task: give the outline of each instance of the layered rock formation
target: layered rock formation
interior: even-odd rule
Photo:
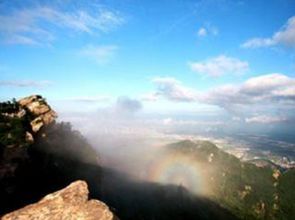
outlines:
[[[18,219],[35,220],[60,220],[65,219],[70,220],[74,220],[78,219],[83,220],[112,220],[116,219],[115,217],[109,209],[105,204],[97,200],[88,200],[88,190],[86,182],[82,181],[76,181],[65,188],[54,193],[50,194],[46,196],[38,202],[34,204],[30,205],[10,213],[3,216],[2,220],[14,220]]]
[[[29,114],[33,115],[33,119],[30,123],[33,132],[38,132],[42,126],[47,125],[53,122],[57,116],[57,115],[40,95],[33,95],[28,97],[20,99],[18,102],[21,108],[17,114],[19,117],[23,117],[27,114]]]
[[[54,122],[57,116],[57,115],[40,95],[34,95],[21,99],[18,101],[1,103],[0,110],[0,131],[1,129],[0,138],[1,142],[0,155],[0,178],[9,178],[15,176],[14,172],[23,161],[27,160],[28,156],[27,152],[28,148],[34,141],[36,135],[41,128]]]

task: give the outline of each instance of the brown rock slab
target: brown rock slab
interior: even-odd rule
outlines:
[[[70,220],[113,220],[117,219],[114,215],[104,203],[97,200],[88,200],[88,193],[89,193],[87,185],[85,181],[79,181],[74,182],[65,188],[53,193],[46,196],[38,202],[34,204],[29,205],[5,215],[0,219],[5,220]]]

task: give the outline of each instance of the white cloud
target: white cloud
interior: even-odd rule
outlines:
[[[269,104],[273,105],[273,108],[280,106],[280,107],[287,106],[291,106],[295,104],[295,79],[279,73],[274,73],[251,78],[246,81],[240,85],[230,85],[218,87],[209,91],[202,95],[201,101],[202,101],[228,109],[231,109],[235,107],[259,104],[260,105]]]
[[[52,27],[59,28],[63,28],[72,31],[90,34],[100,32],[106,32],[123,23],[124,19],[117,12],[105,9],[97,9],[96,13],[90,13],[84,10],[68,11],[62,11],[55,8],[43,6],[44,7],[39,7],[14,11],[9,14],[4,14],[0,15],[0,35],[3,41],[7,43],[20,44],[47,44],[51,42],[55,39],[54,35],[55,33]],[[49,23],[53,26],[44,25]]]
[[[271,74],[263,75],[251,78],[246,81],[243,86],[242,89],[244,93],[253,94],[268,94],[273,95],[281,92],[288,88],[293,88],[295,85],[295,81],[294,79],[282,74],[278,73],[275,73]]]
[[[263,115],[260,115],[251,117],[245,119],[246,123],[258,123],[265,124],[276,123],[283,122],[287,120],[285,117],[275,116]]]
[[[293,47],[295,46],[295,16],[294,16],[290,18],[289,18],[286,24],[278,31],[274,33],[272,37],[266,38],[253,38],[247,41],[241,45],[243,48],[250,48],[267,47],[276,45],[281,44],[286,46]]]
[[[198,36],[202,37],[207,35],[207,30],[203,27],[201,27],[198,31]]]
[[[190,102],[195,101],[197,97],[197,92],[189,88],[185,87],[177,80],[173,78],[169,77],[157,77],[151,81],[157,85],[157,90],[154,96],[158,96],[166,98],[169,100],[180,102]]]
[[[27,87],[42,88],[48,86],[52,84],[52,82],[48,81],[41,81],[23,80],[0,80],[0,87]]]
[[[247,115],[262,112],[268,112],[272,110],[292,111],[294,109],[295,99],[295,78],[290,77],[279,73],[273,73],[250,78],[241,84],[235,85],[225,85],[221,86],[201,92],[185,86],[179,81],[173,78],[166,77],[162,78],[156,78],[152,81],[157,85],[156,91],[152,93],[156,100],[163,98],[175,102],[196,102],[208,105],[216,106],[226,110],[232,113],[239,114],[241,113]]]
[[[242,73],[248,70],[249,66],[248,62],[244,61],[242,61],[236,58],[230,57],[223,55],[221,55],[204,61],[194,62],[189,62],[189,65],[192,71],[202,74],[204,74],[213,77],[217,77],[221,76],[225,74],[237,74]]]
[[[272,46],[276,44],[273,40],[274,39],[266,38],[252,38],[241,45],[242,48],[252,48],[265,47]]]
[[[98,63],[99,64],[105,64],[107,63],[114,57],[115,53],[118,49],[118,47],[114,45],[102,45],[96,46],[92,45],[88,45],[80,50],[79,53],[81,55],[92,59]]]
[[[207,24],[199,28],[198,32],[197,33],[198,36],[200,37],[204,37],[209,35],[213,35],[214,36],[218,35],[219,32],[217,27],[213,26],[209,24]]]

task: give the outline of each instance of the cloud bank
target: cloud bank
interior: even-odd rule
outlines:
[[[295,98],[295,79],[280,73],[272,73],[250,78],[242,83],[238,84],[230,84],[216,87],[216,88],[205,91],[200,91],[187,87],[177,80],[173,78],[168,78],[166,77],[153,79],[153,82],[157,88],[153,93],[149,93],[149,96],[157,97],[152,101],[158,101],[159,98],[163,98],[173,102],[190,102],[215,106],[225,110],[230,114],[242,116],[248,123],[256,122],[267,123],[282,122],[286,121],[286,117],[273,117],[276,111],[280,111],[287,115],[294,110]],[[257,117],[257,114],[264,115]]]
[[[251,48],[268,47],[278,45],[283,45],[289,47],[294,47],[295,45],[295,16],[289,18],[286,24],[278,31],[273,34],[273,36],[266,38],[253,38],[248,40],[241,45],[241,47],[246,48]]]
[[[269,104],[272,105],[290,106],[294,105],[295,101],[295,79],[279,73],[273,73],[250,78],[246,81],[240,85],[229,85],[216,88],[202,95],[202,100],[211,104],[217,105],[224,108],[230,108],[235,106],[260,104],[259,105]]]

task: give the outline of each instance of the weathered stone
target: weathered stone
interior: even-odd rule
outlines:
[[[27,111],[34,116],[34,119],[30,122],[31,126],[34,133],[38,132],[44,125],[47,125],[51,123],[57,118],[57,114],[50,107],[42,97],[38,95],[34,95],[27,97],[23,98],[18,101],[19,105],[23,108],[16,114],[19,118],[25,116],[26,112]]]
[[[47,125],[53,122],[57,116],[57,115],[54,111],[50,111],[44,114],[42,120],[43,118],[44,124],[45,124]]]
[[[42,104],[38,101],[34,101],[36,102],[29,103],[27,106],[27,107],[32,113],[36,115],[40,115],[45,113],[49,111],[50,111],[50,109],[48,105]]]
[[[36,95],[33,95],[26,97],[19,100],[18,103],[23,107],[32,102],[36,101],[38,98],[38,96]]]
[[[34,120],[30,122],[32,130],[34,131],[32,132],[36,132],[35,133],[39,131],[40,129],[44,124],[41,116],[38,117],[34,119]]]
[[[29,132],[27,130],[26,134],[25,139],[27,143],[33,143],[34,141],[33,135]]]
[[[3,216],[2,220],[15,220],[20,219],[33,220],[74,220],[78,219],[83,220],[113,220],[117,218],[113,214],[105,204],[97,200],[88,200],[88,190],[86,182],[82,181],[76,181],[65,188],[54,193],[48,195],[35,204],[29,205],[23,208],[10,213]]]

